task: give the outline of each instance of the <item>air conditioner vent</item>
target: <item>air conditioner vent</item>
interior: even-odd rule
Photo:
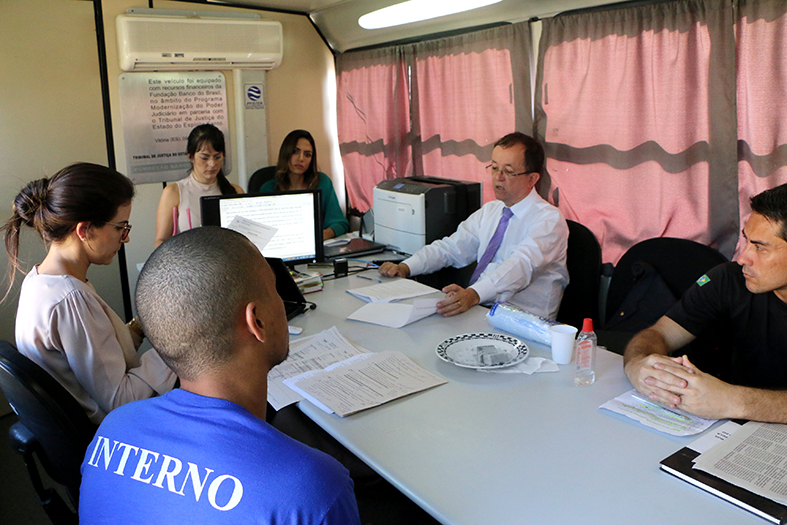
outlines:
[[[280,66],[283,49],[282,27],[280,22],[243,19],[213,19],[136,15],[119,15],[116,20],[120,67],[125,71],[220,69],[271,69]]]

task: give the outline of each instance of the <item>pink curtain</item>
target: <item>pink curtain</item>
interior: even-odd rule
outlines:
[[[586,225],[596,234],[602,246],[604,261],[615,263],[632,244],[653,237],[682,237],[712,245],[730,255],[737,239],[738,220],[734,205],[736,201],[734,84],[731,73],[734,67],[734,42],[732,36],[732,8],[721,0],[673,2],[607,11],[560,16],[544,21],[539,55],[535,123],[547,153],[547,175],[539,188],[568,218]]]
[[[338,134],[350,206],[361,212],[365,212],[373,206],[372,188],[382,180],[412,175],[412,155],[409,135],[410,121],[407,50],[401,46],[375,50],[340,54],[337,58],[337,88]]]
[[[413,113],[415,172],[419,175],[434,176],[481,181],[484,185],[484,203],[495,198],[489,183],[484,168],[491,160],[492,144],[502,136],[516,130],[532,134],[529,64],[530,34],[527,24],[515,24],[474,32],[469,34],[429,41],[414,46],[415,64],[413,75]]]
[[[740,220],[742,225],[750,214],[749,199],[762,191],[787,182],[787,98],[784,93],[787,82],[787,1],[740,1],[736,28],[738,147],[738,185],[740,208]]]
[[[344,53],[337,57],[339,141],[351,206],[364,213],[373,205],[372,188],[382,180],[415,175],[486,181],[484,167],[491,161],[492,144],[502,136],[516,130],[532,134],[530,83],[530,33],[527,23],[503,26],[415,44]],[[484,184],[485,201],[494,198],[491,186]]]

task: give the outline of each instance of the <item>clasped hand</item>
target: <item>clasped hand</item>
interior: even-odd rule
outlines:
[[[629,362],[625,370],[630,380],[638,391],[649,396],[651,400],[657,401],[671,407],[680,409],[704,418],[715,419],[734,417],[731,413],[732,399],[735,387],[699,370],[685,355],[673,358],[661,355],[651,354],[640,359]]]

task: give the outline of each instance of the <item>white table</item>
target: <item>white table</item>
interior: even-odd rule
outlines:
[[[434,315],[401,329],[392,329],[345,319],[364,303],[343,290],[371,284],[353,275],[344,279],[325,281],[325,291],[306,296],[319,307],[292,320],[291,324],[303,327],[306,336],[335,325],[346,338],[372,351],[399,350],[425,368],[449,380],[447,384],[344,418],[326,414],[304,400],[299,405],[301,410],[441,523],[489,525],[532,524],[763,524],[763,520],[659,470],[659,461],[693,440],[661,434],[624,417],[597,409],[602,403],[632,388],[622,370],[622,356],[599,350],[595,384],[588,387],[573,387],[573,365],[561,366],[560,373],[499,374],[463,369],[441,361],[435,354],[435,346],[447,337],[467,332],[495,331],[485,318],[486,309],[479,307],[451,319]],[[550,356],[546,347],[528,343],[535,356]]]

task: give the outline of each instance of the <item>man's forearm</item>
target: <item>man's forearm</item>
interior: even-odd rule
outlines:
[[[674,406],[682,400],[675,392],[675,388],[684,388],[687,384],[685,380],[675,374],[676,368],[685,368],[668,356],[669,352],[688,343],[693,336],[667,317],[662,317],[654,326],[639,333],[633,338],[627,347],[624,356],[624,371],[634,387],[640,392],[671,406]]]
[[[741,406],[733,413],[731,413],[729,417],[739,418],[743,419],[776,423],[787,423],[787,391],[779,390],[767,390],[744,387],[740,387],[736,397],[741,398],[737,403]]]
[[[652,354],[668,355],[670,350],[662,334],[652,328],[648,328],[636,334],[627,345],[624,355],[624,367],[632,360]]]

